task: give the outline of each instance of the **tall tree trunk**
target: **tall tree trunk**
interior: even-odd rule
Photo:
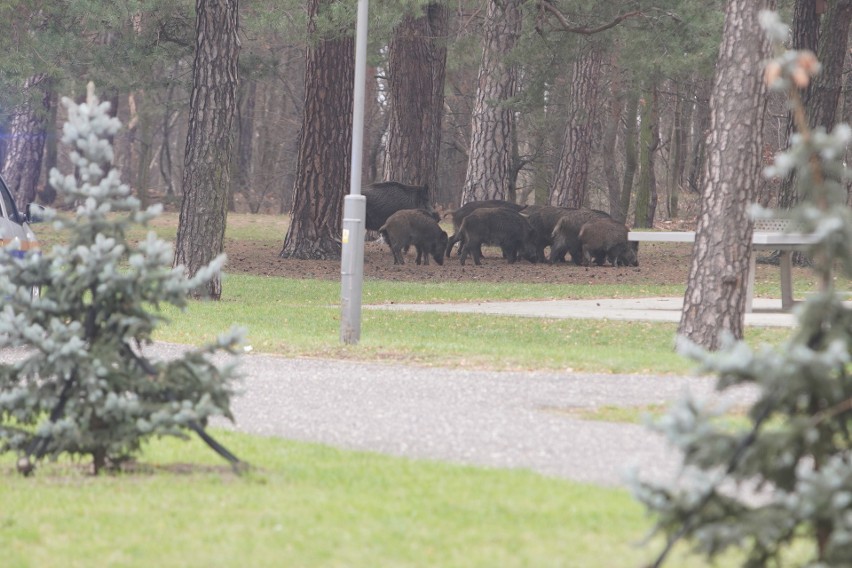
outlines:
[[[701,78],[694,83],[694,121],[692,146],[690,153],[690,168],[687,180],[687,187],[691,191],[699,194],[704,184],[704,176],[706,157],[706,146],[710,128],[710,112],[709,99],[706,94],[711,90],[712,80]]]
[[[624,137],[625,163],[622,181],[620,207],[614,218],[622,222],[626,220],[629,210],[633,189],[635,174],[638,167],[638,127],[639,95],[636,91],[628,95],[625,114],[626,124]]]
[[[377,68],[369,66],[366,73],[367,77],[365,88],[364,144],[361,173],[362,180],[379,181],[380,164],[382,160],[383,141],[388,125],[389,114],[385,110],[385,103],[379,100],[378,93]]]
[[[384,171],[384,179],[414,185],[429,186],[434,194],[437,187],[439,158],[444,100],[444,87],[447,49],[448,13],[445,3],[433,3],[424,7],[425,15],[417,17],[406,15],[395,30],[388,51],[389,122],[387,133],[387,148]]]
[[[252,189],[251,178],[251,172],[253,161],[254,138],[255,128],[254,122],[256,110],[257,80],[251,79],[242,91],[241,100],[237,108],[238,115],[237,124],[238,137],[233,159],[233,167],[232,184],[230,189],[229,210],[234,212],[236,204],[235,198],[237,194],[243,193],[248,203],[253,198],[250,194]]]
[[[50,91],[50,82],[46,74],[40,73],[29,77],[24,83],[21,103],[13,111],[9,129],[9,139],[6,147],[5,158],[2,169],[2,175],[8,187],[13,194],[19,211],[25,211],[26,205],[36,200],[49,117]]]
[[[792,50],[809,50],[815,53],[819,50],[820,36],[820,16],[816,10],[816,2],[812,0],[795,0],[792,30]],[[786,209],[792,208],[799,202],[799,196],[796,187],[796,180],[793,173],[782,179],[779,191],[779,207]],[[795,128],[792,113],[788,112],[784,146],[789,148],[790,138],[795,132]],[[802,102],[806,109],[809,107],[811,88],[810,86],[801,92]],[[846,41],[844,36],[843,45],[845,51]]]
[[[844,65],[847,52],[847,39],[852,18],[852,0],[837,0],[829,3],[821,28],[818,56],[821,66],[821,71],[815,78],[811,88],[807,112],[811,127],[823,126],[829,132],[835,125],[844,79]]]
[[[678,333],[708,349],[719,349],[723,332],[728,332],[735,338],[742,338],[753,225],[747,209],[756,197],[762,163],[762,134],[765,105],[765,87],[761,65],[770,55],[769,43],[760,30],[758,15],[761,10],[775,8],[775,0],[727,0],[722,40],[711,99],[711,134],[709,139],[706,173],[707,184],[701,194],[701,209]]]
[[[175,248],[175,265],[184,265],[189,276],[193,276],[223,251],[227,212],[227,200],[230,184],[230,157],[232,144],[231,135],[238,85],[239,27],[238,0],[196,0],[196,45],[182,187],[183,195]],[[215,300],[221,297],[221,275],[216,275],[206,285],[205,294]],[[203,295],[201,290],[194,295]]]
[[[687,149],[687,133],[690,127],[692,110],[692,104],[681,86],[676,89],[676,102],[674,112],[671,142],[671,163],[668,181],[667,202],[667,212],[670,218],[679,218],[679,195],[683,186]]]
[[[172,172],[172,156],[171,151],[172,129],[177,112],[172,110],[174,97],[175,85],[175,81],[169,81],[164,107],[164,111],[162,121],[162,134],[163,142],[160,148],[159,155],[159,165],[161,177],[166,188],[166,195],[169,199],[175,195]]]
[[[852,73],[844,73],[844,87],[842,95],[842,101],[843,105],[842,112],[842,121],[848,124],[852,124]],[[847,206],[852,207],[852,178],[846,182],[847,194]],[[846,157],[846,163],[852,162],[852,149],[847,144]],[[847,61],[852,60],[852,57],[848,57]]]
[[[340,233],[343,195],[349,188],[350,177],[349,158],[351,153],[352,107],[354,80],[354,38],[341,33],[337,38],[312,41],[306,52],[305,97],[302,127],[300,136],[293,205],[289,227],[280,256],[286,258],[313,259],[339,259],[341,254]],[[312,38],[316,36],[318,10],[333,6],[336,0],[309,0],[308,36]]]
[[[613,54],[610,63],[611,74],[610,79],[610,91],[601,142],[601,154],[604,161],[604,172],[608,193],[609,211],[611,216],[618,219],[621,214],[621,181],[618,174],[617,162],[615,158],[617,142],[624,109],[624,99],[620,77],[621,72],[616,63],[616,58]]]
[[[640,173],[636,191],[636,199],[634,223],[634,227],[647,228],[653,227],[657,202],[657,188],[655,170],[655,158],[657,149],[659,145],[659,126],[658,99],[656,79],[649,79],[650,88],[646,91],[642,110],[639,140],[639,159]]]
[[[516,95],[516,68],[508,58],[520,36],[522,21],[520,7],[522,0],[489,0],[484,27],[483,52],[479,67],[476,97],[471,116],[471,133],[467,167],[461,200],[462,204],[475,200],[508,199],[514,189],[513,176],[516,138],[515,111],[507,104]]]
[[[587,45],[584,53],[578,56],[572,67],[571,94],[568,109],[568,117],[561,154],[550,192],[550,204],[565,207],[582,207],[585,202],[589,167],[595,137],[594,132],[599,105],[599,82],[601,70],[602,54],[596,45]]]
[[[49,172],[58,165],[58,145],[57,126],[59,103],[59,97],[56,89],[51,87],[48,91],[49,100],[48,105],[48,115],[46,121],[46,131],[43,163],[42,168],[45,180],[49,179]],[[56,201],[57,195],[56,189],[49,183],[45,183],[41,192],[39,201],[46,205],[51,205]]]
[[[292,55],[286,59],[283,75],[285,81],[292,86],[285,92],[280,104],[280,123],[288,125],[298,125],[291,134],[283,137],[288,141],[284,146],[283,153],[272,151],[267,147],[271,144],[263,144],[261,140],[274,140],[274,125],[267,119],[261,127],[261,133],[266,132],[257,146],[264,149],[258,173],[263,179],[265,184],[272,183],[266,179],[274,168],[264,166],[264,161],[276,155],[278,162],[283,163],[283,168],[274,185],[279,187],[280,203],[279,213],[284,214],[289,213],[292,209],[300,142],[300,130],[303,118],[305,94],[305,50],[298,50],[298,56]],[[274,95],[270,92],[266,97],[266,114],[271,107],[276,104]],[[273,87],[267,87],[264,91],[269,92]]]
[[[151,118],[150,112],[145,109],[145,93],[140,91],[136,95],[137,112],[139,117],[135,140],[137,144],[137,164],[135,180],[135,185],[142,208],[149,205],[150,172],[153,150],[152,130],[150,122]]]

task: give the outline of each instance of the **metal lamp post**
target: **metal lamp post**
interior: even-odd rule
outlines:
[[[342,235],[341,282],[341,319],[340,338],[343,343],[354,344],[358,342],[360,337],[366,205],[366,199],[361,193],[361,167],[363,148],[364,114],[366,77],[366,61],[368,26],[368,0],[358,0],[356,36],[354,94],[350,192],[344,199]]]

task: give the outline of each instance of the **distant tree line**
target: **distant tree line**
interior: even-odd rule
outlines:
[[[368,90],[363,179],[429,185],[435,203],[452,208],[470,200],[494,198],[604,209],[632,226],[647,227],[662,219],[694,218],[705,179],[706,147],[710,124],[709,96],[720,44],[725,2],[689,0],[582,2],[570,0],[464,0],[458,3],[381,1],[371,3]],[[58,3],[11,0],[0,24],[0,161],[3,175],[21,202],[53,200],[44,172],[65,158],[56,151],[57,95],[84,93],[84,83],[93,80],[127,128],[115,138],[118,165],[141,201],[182,202],[188,155],[193,149],[190,102],[197,53],[196,18],[207,0],[74,0]],[[351,50],[356,3],[336,0],[273,1],[243,0],[238,4],[238,55],[225,198],[226,210],[301,214],[282,252],[310,259],[335,256],[342,194],[348,189],[348,134],[343,131],[351,121]],[[792,45],[818,51],[825,70],[806,92],[811,120],[825,125],[849,116],[848,32],[851,3],[799,0],[782,5],[793,17]],[[785,146],[793,130],[782,98],[770,98],[765,113],[762,154],[767,158]],[[790,205],[797,200],[794,180],[767,180],[755,189],[755,198],[765,205]]]

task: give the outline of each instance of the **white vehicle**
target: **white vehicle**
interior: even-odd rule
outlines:
[[[22,214],[18,211],[14,200],[4,181],[0,177],[0,246],[12,245],[13,255],[23,257],[27,252],[39,250],[39,243],[34,233],[30,228],[29,223],[39,221],[38,214],[42,207],[32,204],[27,207],[27,214]],[[39,295],[39,290],[34,287],[33,296]]]

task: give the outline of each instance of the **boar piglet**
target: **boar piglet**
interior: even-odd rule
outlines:
[[[460,264],[464,265],[468,254],[472,255],[476,265],[480,265],[482,256],[481,249],[482,244],[499,246],[509,263],[514,263],[519,255],[531,262],[535,262],[534,233],[526,218],[516,211],[505,208],[480,208],[470,213],[463,221],[459,229],[461,240],[464,244],[461,251]]]
[[[424,210],[416,209],[409,209],[395,212],[389,217],[384,225],[380,227],[379,231],[385,241],[389,246],[394,258],[394,264],[404,264],[403,251],[413,245],[417,251],[416,264],[429,264],[429,255],[431,255],[439,265],[443,264],[444,253],[448,238],[446,232],[442,230],[435,219]]]

